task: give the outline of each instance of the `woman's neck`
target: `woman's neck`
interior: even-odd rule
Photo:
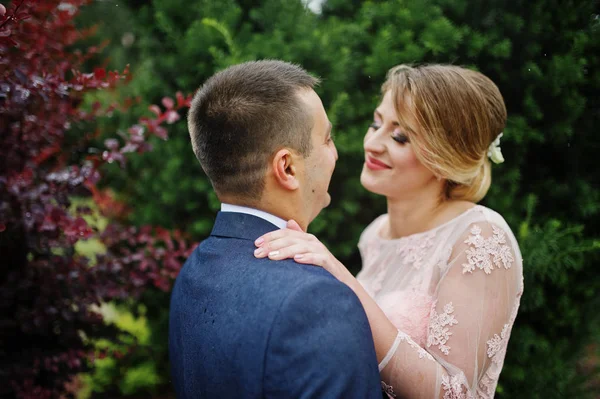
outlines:
[[[464,201],[453,201],[443,200],[440,192],[436,190],[434,191],[424,190],[414,195],[397,198],[387,198],[388,221],[388,225],[383,228],[382,234],[383,238],[394,239],[403,237],[427,231],[436,227],[456,217],[475,205],[475,204]]]
[[[429,229],[430,222],[440,210],[443,205],[440,201],[432,201],[428,198],[394,199],[388,198],[387,206],[388,214],[388,227],[382,231],[384,238],[393,239],[399,238],[422,232]]]

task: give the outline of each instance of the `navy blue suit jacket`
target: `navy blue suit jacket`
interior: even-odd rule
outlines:
[[[278,228],[262,218],[240,213],[219,212],[211,236],[201,243],[186,262],[175,283],[170,306],[169,345],[172,379],[178,398],[376,398],[381,399],[380,382],[372,335],[365,313],[356,295],[324,269],[287,260],[278,262],[253,257],[254,239]]]

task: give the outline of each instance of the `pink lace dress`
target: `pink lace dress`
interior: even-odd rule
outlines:
[[[397,338],[380,365],[383,388],[390,397],[415,398],[493,398],[503,364],[510,333],[517,314],[523,289],[522,259],[516,239],[502,216],[488,208],[478,205],[450,221],[429,231],[393,240],[380,239],[380,231],[387,219],[387,215],[380,216],[364,231],[358,244],[363,260],[363,268],[356,278],[375,300],[398,330]]]

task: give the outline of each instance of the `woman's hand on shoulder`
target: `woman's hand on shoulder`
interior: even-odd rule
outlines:
[[[322,267],[341,280],[348,271],[315,236],[304,232],[294,220],[290,220],[285,228],[268,233],[258,238],[255,242],[257,248],[254,253],[255,258],[263,258],[267,257],[272,260],[294,259],[297,263],[314,265]]]

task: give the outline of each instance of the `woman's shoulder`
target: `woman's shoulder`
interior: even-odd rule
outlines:
[[[377,217],[365,228],[361,234],[359,241],[359,245],[365,242],[378,237],[379,232],[382,225],[388,217],[387,212]]]
[[[491,228],[495,227],[501,229],[507,233],[514,236],[510,227],[502,215],[498,212],[488,207],[481,205],[476,205],[470,213],[463,219],[461,224],[463,228],[462,231],[472,228],[474,224],[482,224]]]
[[[477,205],[462,217],[457,219],[454,227],[449,237],[449,241],[453,242],[454,251],[462,252],[465,248],[471,248],[474,252],[476,247],[481,251],[492,251],[493,248],[499,248],[506,251],[510,250],[515,255],[514,257],[520,260],[521,256],[519,246],[516,238],[511,228],[502,215],[498,212],[490,208],[481,205]]]
[[[453,219],[442,228],[444,238],[442,242],[453,247],[457,245],[460,246],[473,236],[480,236],[483,238],[488,238],[494,236],[498,239],[505,239],[513,246],[518,247],[517,240],[511,228],[502,215],[498,212],[488,207],[477,204]]]

